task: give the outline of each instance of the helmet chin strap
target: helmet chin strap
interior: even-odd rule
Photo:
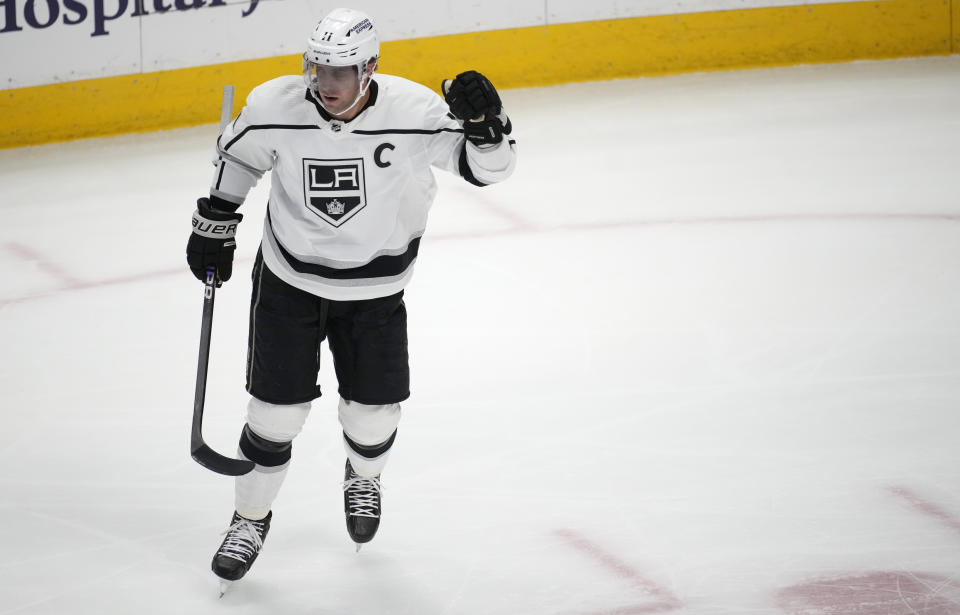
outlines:
[[[315,90],[317,101],[323,109],[332,116],[341,115],[349,111],[354,108],[368,90],[372,75],[366,73],[366,67],[363,72],[366,79],[365,85],[361,80],[361,86],[355,100],[345,109],[335,114],[323,104],[322,97],[319,92]]]

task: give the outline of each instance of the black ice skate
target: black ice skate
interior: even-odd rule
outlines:
[[[381,491],[380,476],[369,478],[360,477],[354,471],[348,458],[346,464],[343,488],[344,492],[344,505],[347,530],[350,537],[356,544],[358,552],[361,546],[374,538],[379,527],[381,511]]]
[[[259,554],[269,529],[272,516],[272,510],[264,519],[257,521],[247,519],[234,512],[230,527],[224,532],[226,537],[212,560],[212,570],[221,580],[221,597],[231,582],[238,580],[246,574]]]

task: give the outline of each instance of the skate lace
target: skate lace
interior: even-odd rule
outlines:
[[[349,516],[379,518],[379,499],[382,489],[379,477],[369,478],[354,475],[343,483],[343,490],[348,493]]]
[[[263,542],[261,534],[263,523],[244,519],[240,519],[224,532],[227,537],[217,554],[241,561],[245,561],[262,548]]]

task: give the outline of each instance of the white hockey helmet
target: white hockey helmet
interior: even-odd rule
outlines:
[[[379,54],[379,39],[375,28],[369,16],[357,10],[346,8],[338,8],[333,10],[318,23],[308,40],[304,61],[319,65],[338,66],[366,65],[371,59],[375,62]]]

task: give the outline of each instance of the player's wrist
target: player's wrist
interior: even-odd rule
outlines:
[[[240,203],[235,203],[212,194],[209,197],[209,204],[212,209],[219,212],[231,213],[235,213],[240,206]]]
[[[244,216],[234,210],[239,206],[234,206],[233,209],[221,209],[219,205],[224,204],[228,207],[234,205],[224,200],[214,197],[198,199],[195,216],[211,222],[232,222],[239,223]]]

